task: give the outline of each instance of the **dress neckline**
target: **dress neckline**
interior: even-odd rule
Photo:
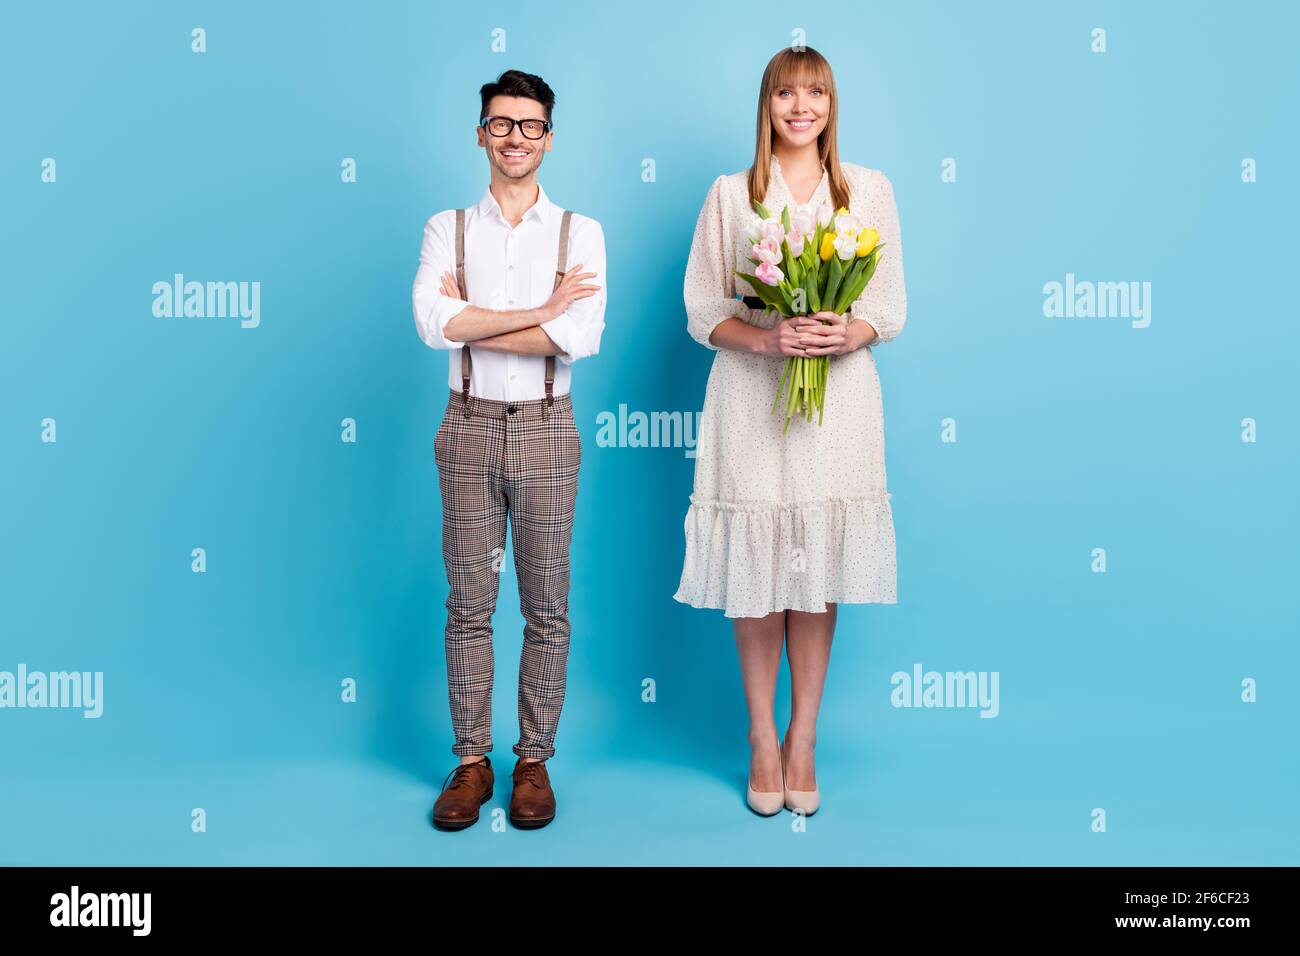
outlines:
[[[803,202],[798,201],[789,185],[784,178],[780,162],[774,152],[770,161],[770,167],[773,177],[780,182],[782,187],[793,204],[798,207],[804,207],[815,204],[818,198],[828,186],[828,172],[823,163],[822,176],[810,197],[807,201]]]

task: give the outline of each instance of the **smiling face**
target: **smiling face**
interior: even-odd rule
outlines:
[[[828,61],[812,47],[790,47],[777,51],[765,68],[756,100],[756,136],[754,160],[747,176],[751,201],[763,202],[769,186],[771,165],[778,154],[804,157],[816,155],[828,180],[835,208],[849,205],[850,191],[839,160],[837,128],[838,124],[838,95],[834,74]]]
[[[778,139],[792,147],[800,147],[817,142],[818,138],[826,128],[831,106],[831,95],[822,85],[815,83],[810,85],[788,86],[779,86],[774,89],[769,99],[769,108],[772,127]]]
[[[510,133],[501,137],[489,134],[480,124],[477,131],[479,145],[485,148],[490,165],[496,175],[509,179],[521,179],[533,174],[540,164],[544,153],[552,149],[552,133],[548,130],[541,139],[533,140],[524,136],[517,122]],[[489,100],[487,115],[522,120],[530,119],[543,121],[547,119],[545,107],[539,102],[529,98],[498,95]]]

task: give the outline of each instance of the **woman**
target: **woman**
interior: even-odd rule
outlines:
[[[907,318],[900,229],[891,183],[881,171],[839,162],[836,132],[838,106],[833,75],[827,60],[811,48],[781,50],[768,65],[761,84],[753,168],[714,180],[697,222],[684,287],[689,332],[700,344],[717,351],[708,381],[697,447],[693,495],[685,521],[686,552],[677,600],[692,606],[722,609],[733,622],[749,714],[751,755],[747,796],[750,807],[765,816],[785,808],[811,815],[821,803],[814,763],[817,718],[839,603],[896,603],[895,538],[884,460],[883,405],[872,347],[898,336]],[[823,312],[787,320],[735,297],[748,289],[732,270],[754,271],[749,256],[756,198],[775,216],[785,207],[847,209],[879,232],[883,248],[875,275],[845,317]],[[783,435],[784,416],[770,413],[786,356],[831,356],[822,425],[796,416]],[[779,740],[772,705],[783,644],[788,654],[792,688],[791,721]]]

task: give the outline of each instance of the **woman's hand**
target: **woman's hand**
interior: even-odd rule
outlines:
[[[825,311],[809,315],[795,317],[791,322],[801,351],[793,353],[813,357],[843,354],[855,350],[858,346],[848,331],[848,324],[846,316]]]
[[[764,354],[783,356],[803,356],[811,354],[805,351],[806,342],[811,341],[809,336],[801,335],[796,326],[796,322],[800,321],[803,317],[781,318],[772,328],[764,330],[761,350]]]

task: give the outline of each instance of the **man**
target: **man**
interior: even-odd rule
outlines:
[[[518,687],[519,736],[510,805],[510,821],[524,829],[545,826],[555,817],[555,799],[545,761],[554,754],[554,738],[564,697],[570,632],[568,616],[569,556],[581,448],[570,397],[573,362],[597,353],[604,325],[605,239],[599,222],[553,205],[536,179],[543,155],[553,148],[551,89],[540,77],[511,69],[482,87],[477,140],[488,161],[491,183],[475,207],[438,213],[427,222],[412,296],[416,325],[427,346],[448,350],[449,400],[434,442],[443,504],[443,549],[449,586],[445,640],[455,754],[461,758],[436,800],[432,818],[440,829],[462,829],[475,823],[493,792],[494,772],[490,761],[493,669],[492,620],[509,518],[525,628]]]

